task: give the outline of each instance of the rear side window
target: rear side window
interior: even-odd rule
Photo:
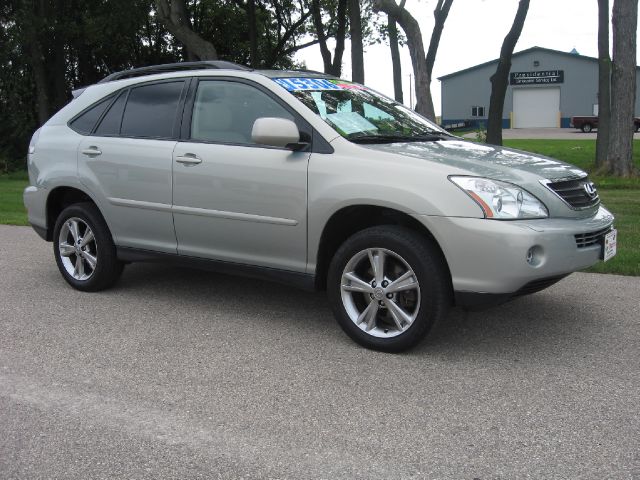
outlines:
[[[120,132],[121,123],[128,91],[124,90],[111,106],[100,122],[94,134],[97,135],[118,135]]]
[[[148,85],[132,88],[129,94],[124,112],[120,134],[124,136],[154,138],[172,138],[176,114],[184,81]]]
[[[69,125],[75,131],[82,134],[90,134],[96,123],[102,115],[109,105],[113,97],[110,96],[91,107],[72,121]]]

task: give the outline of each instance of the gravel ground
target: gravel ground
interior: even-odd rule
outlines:
[[[555,479],[640,479],[640,358],[640,278],[576,273],[546,291],[479,313],[455,309],[424,344],[409,354],[391,355],[364,350],[348,340],[333,320],[323,294],[306,293],[264,282],[157,265],[129,265],[115,289],[87,295],[73,290],[59,276],[50,247],[28,228],[0,226],[0,478],[129,478],[302,478]]]

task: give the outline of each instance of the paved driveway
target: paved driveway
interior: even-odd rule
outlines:
[[[310,294],[264,282],[154,265],[130,265],[116,289],[96,294],[78,294],[63,282],[54,264],[50,247],[27,228],[0,226],[0,478],[281,478],[304,479],[312,478],[563,479],[640,478],[640,356],[640,278],[576,274],[543,292],[479,314],[454,310],[426,344],[406,355],[392,355],[363,350],[347,339],[334,322],[322,294]]]

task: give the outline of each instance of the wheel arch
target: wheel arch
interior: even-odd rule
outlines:
[[[325,290],[329,265],[335,253],[343,242],[357,232],[369,227],[385,225],[399,225],[414,231],[435,247],[439,251],[450,279],[451,275],[443,250],[428,228],[412,216],[402,211],[392,208],[373,205],[359,204],[344,207],[332,214],[322,230],[316,257],[315,287],[319,290]]]
[[[61,212],[66,208],[71,205],[79,203],[88,202],[93,204],[100,210],[94,198],[85,191],[76,187],[68,186],[58,186],[52,189],[47,196],[46,203],[46,241],[52,241],[54,227],[57,219]]]

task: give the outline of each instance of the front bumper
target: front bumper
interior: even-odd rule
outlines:
[[[453,286],[457,298],[482,294],[514,296],[531,282],[559,279],[568,274],[588,267],[599,261],[602,247],[599,243],[578,248],[575,235],[600,231],[612,227],[614,216],[601,206],[594,216],[586,219],[558,218],[531,220],[505,221],[469,218],[437,217],[416,215],[415,217],[429,229],[439,244],[445,256],[451,273]],[[531,263],[526,260],[532,247],[535,255]]]

